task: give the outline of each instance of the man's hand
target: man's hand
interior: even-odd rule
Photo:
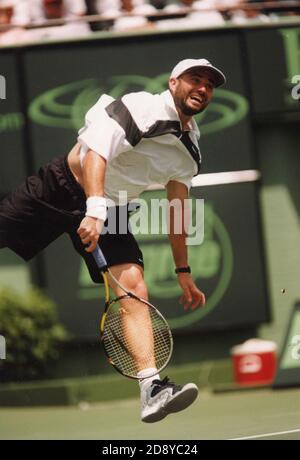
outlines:
[[[198,306],[203,307],[206,301],[204,293],[199,290],[195,284],[190,274],[188,273],[180,273],[176,276],[178,277],[178,281],[183,291],[183,294],[180,299],[180,303],[183,304],[185,310],[190,308],[193,310]]]
[[[99,220],[93,217],[85,217],[81,222],[81,223],[77,231],[77,233],[80,237],[81,240],[83,244],[88,246],[84,249],[90,253],[94,251],[95,250],[100,236],[98,223],[96,222]]]

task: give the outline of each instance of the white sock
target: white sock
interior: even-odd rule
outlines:
[[[144,391],[152,384],[153,380],[160,380],[160,377],[158,373],[155,374],[156,371],[157,373],[157,369],[155,368],[148,368],[138,372],[137,376],[140,378],[139,382],[140,390],[143,391]],[[151,375],[151,377],[147,377],[147,376]]]

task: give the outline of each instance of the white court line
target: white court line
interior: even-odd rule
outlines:
[[[230,439],[231,441],[242,440],[246,440],[262,438],[267,437],[276,436],[286,434],[288,434],[300,432],[300,429],[294,429],[296,430],[292,430],[279,432],[264,434],[252,436],[238,438]]]

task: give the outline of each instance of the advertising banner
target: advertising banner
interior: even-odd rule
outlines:
[[[151,301],[159,308],[169,321],[174,332],[214,330],[257,324],[269,319],[261,252],[259,227],[256,205],[256,183],[243,183],[196,188],[192,189],[193,205],[193,225],[196,226],[198,208],[195,204],[195,199],[204,199],[204,223],[198,219],[198,224],[204,230],[204,238],[201,244],[195,239],[189,247],[189,260],[194,278],[199,288],[205,292],[207,300],[206,308],[186,311],[179,302],[181,291],[176,279],[171,249],[167,234],[163,230],[165,217],[163,209],[159,217],[160,221],[150,228],[151,216],[149,212],[144,222],[143,207],[131,217],[131,222],[133,231],[144,255],[145,277],[148,287]],[[93,284],[84,263],[78,255],[74,253],[71,242],[65,236],[46,250],[46,269],[49,295],[60,305],[60,316],[75,336],[88,337],[98,333],[98,325],[103,307],[104,292],[102,286]],[[143,196],[147,203],[150,212],[153,205],[151,200],[160,200],[166,196],[164,191],[145,192]]]
[[[250,30],[246,32],[246,36],[248,60],[248,65],[254,110],[255,114],[279,114],[288,112],[300,115],[300,27],[277,28],[256,30]]]
[[[192,56],[205,57],[225,72],[227,83],[224,87],[216,89],[213,100],[208,109],[196,117],[201,132],[200,147],[203,158],[202,173],[250,169],[255,166],[250,128],[248,98],[240,53],[238,35],[232,32],[221,33],[217,35],[210,33],[187,33],[178,35],[140,36],[137,41],[131,37],[122,37],[122,39],[100,40],[77,44],[70,44],[65,50],[58,46],[38,47],[26,52],[25,61],[28,103],[34,159],[36,167],[56,156],[66,154],[76,142],[77,132],[84,122],[84,114],[104,92],[116,98],[130,92],[143,91],[159,93],[167,89],[169,76],[173,67],[182,59]]]
[[[25,160],[22,131],[24,122],[24,116],[21,110],[19,90],[17,78],[17,59],[14,54],[2,53],[0,55],[0,139],[1,145],[0,190],[0,196],[8,192],[18,184],[25,176]]]

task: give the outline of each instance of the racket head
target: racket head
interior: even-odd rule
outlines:
[[[166,320],[160,312],[151,303],[132,294],[129,293],[107,302],[101,321],[100,329],[101,335],[101,340],[108,362],[122,375],[132,379],[142,379],[137,375],[140,370],[154,368],[153,376],[163,370],[168,364],[172,355],[173,349],[173,337],[169,326]],[[147,373],[147,378],[153,375]]]

